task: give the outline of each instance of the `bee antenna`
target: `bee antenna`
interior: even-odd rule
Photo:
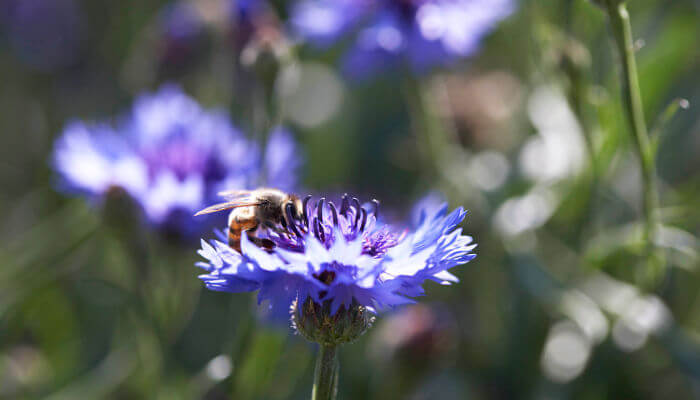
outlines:
[[[338,226],[338,217],[336,208],[333,202],[329,201],[328,204],[332,214],[332,217],[334,226]]]

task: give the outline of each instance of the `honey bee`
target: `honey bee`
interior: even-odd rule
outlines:
[[[254,190],[233,190],[218,193],[229,201],[210,206],[196,213],[195,216],[228,210],[232,210],[228,218],[228,245],[240,253],[241,249],[240,245],[242,233],[247,232],[250,240],[255,244],[266,249],[271,249],[275,246],[271,240],[256,237],[255,232],[260,226],[279,232],[293,224],[292,219],[299,219],[303,212],[302,201],[295,194],[289,194],[274,188],[259,188]]]

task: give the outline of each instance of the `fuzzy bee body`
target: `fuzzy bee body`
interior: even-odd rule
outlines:
[[[269,240],[255,236],[255,232],[261,227],[279,231],[292,223],[288,218],[298,218],[302,213],[302,203],[298,197],[273,188],[261,188],[250,191],[246,190],[228,191],[219,194],[230,201],[210,206],[194,214],[199,215],[222,211],[231,210],[228,220],[228,238],[229,246],[241,253],[240,243],[243,232],[247,232],[249,239],[257,245],[270,250],[275,245]]]

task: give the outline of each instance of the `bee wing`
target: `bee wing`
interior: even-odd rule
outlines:
[[[252,192],[249,190],[237,190],[233,189],[235,190],[229,190],[221,191],[217,193],[219,196],[229,200],[231,200],[243,197],[249,196]]]
[[[208,207],[195,213],[194,216],[200,216],[198,215],[208,214],[240,207],[257,206],[263,203],[258,202],[248,201],[238,201],[231,201],[223,203],[216,204]]]

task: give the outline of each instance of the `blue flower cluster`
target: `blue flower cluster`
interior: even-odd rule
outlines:
[[[256,142],[248,139],[232,125],[227,114],[221,111],[206,110],[176,86],[169,85],[152,94],[144,94],[137,98],[130,111],[116,126],[104,123],[91,124],[80,121],[70,122],[55,143],[53,164],[60,177],[60,187],[66,191],[84,194],[99,200],[110,188],[117,186],[127,191],[142,207],[147,220],[156,225],[173,225],[173,217],[178,221],[174,226],[184,231],[196,231],[192,214],[214,200],[218,191],[235,188],[251,189],[264,184],[290,190],[296,183],[296,172],[301,162],[298,150],[290,134],[280,127],[271,132],[264,153]]]
[[[448,214],[446,203],[436,209],[422,211],[418,224],[412,232],[400,232],[377,221],[377,204],[363,207],[358,200],[344,196],[340,209],[322,199],[312,205],[306,197],[303,206],[303,216],[293,216],[288,209],[288,221],[295,221],[283,231],[262,232],[276,245],[272,250],[266,251],[256,246],[243,234],[240,254],[223,242],[223,234],[220,240],[202,241],[199,253],[207,261],[196,264],[207,272],[201,278],[209,289],[230,292],[258,291],[258,302],[268,301],[271,307],[288,307],[293,300],[310,298],[319,303],[330,301],[332,315],[341,307],[356,303],[376,310],[412,302],[411,298],[424,294],[422,285],[427,279],[448,285],[458,279],[447,270],[472,260],[476,256],[472,251],[476,246],[470,236],[462,235],[462,229],[457,227],[465,219],[466,212],[461,207]]]
[[[423,71],[434,66],[448,64],[458,59],[469,56],[478,50],[481,39],[501,20],[508,16],[514,8],[513,0],[300,0],[293,9],[291,20],[293,28],[300,37],[319,46],[327,46],[351,35],[352,44],[345,56],[344,67],[349,76],[364,77],[374,72],[406,62],[416,71]]]

